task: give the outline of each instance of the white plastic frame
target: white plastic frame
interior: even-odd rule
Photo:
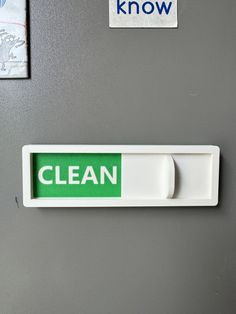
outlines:
[[[175,145],[171,146],[166,146],[116,145],[27,145],[22,148],[23,166],[23,204],[27,207],[165,207],[200,206],[216,206],[218,203],[219,165],[220,148],[216,146],[187,146],[183,145],[179,146]],[[108,198],[33,198],[32,171],[32,167],[31,158],[33,153],[110,153],[133,154],[163,154],[167,155],[176,154],[209,154],[212,156],[211,183],[211,197],[204,199],[178,199],[174,198],[158,199],[136,199]]]

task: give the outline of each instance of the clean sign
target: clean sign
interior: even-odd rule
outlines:
[[[121,197],[121,154],[91,154],[52,153],[36,153],[32,155],[33,163],[33,189],[35,198],[44,197]]]
[[[125,0],[109,0],[109,26],[112,28],[175,28],[178,26],[177,15],[177,0],[152,0],[148,1],[144,0],[129,1]]]
[[[28,145],[23,147],[23,201],[26,207],[78,207],[131,206],[215,206],[218,202],[219,158],[219,148],[215,146],[117,146],[108,145],[104,146],[88,145]]]

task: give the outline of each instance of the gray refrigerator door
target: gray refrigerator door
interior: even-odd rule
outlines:
[[[229,314],[236,314],[236,252],[235,248],[236,230],[236,173],[235,168],[236,100],[236,43],[235,39],[236,21],[236,2],[228,0],[178,0],[178,29],[109,29],[108,1],[95,1],[73,0],[63,1],[52,0],[48,1],[30,1],[30,14],[31,78],[24,80],[0,80],[0,314]],[[161,145],[215,145],[221,147],[220,200],[218,207],[151,208],[24,208],[22,200],[22,167],[21,148],[27,144],[112,144]]]

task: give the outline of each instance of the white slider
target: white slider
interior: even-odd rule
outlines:
[[[165,155],[165,166],[164,166],[166,170],[165,171],[166,190],[166,199],[170,199],[173,198],[175,191],[175,164],[173,159],[171,155],[167,155],[166,157]]]

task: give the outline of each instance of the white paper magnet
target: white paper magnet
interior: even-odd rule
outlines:
[[[112,28],[177,28],[178,24],[177,15],[177,0],[135,0],[137,1],[129,0],[109,0],[109,26]]]
[[[30,207],[99,207],[140,206],[144,207],[153,206],[216,206],[218,201],[219,165],[220,150],[215,146],[139,146],[57,145],[28,145],[23,147],[23,201],[25,206]]]
[[[0,78],[28,78],[28,64],[27,47],[26,14],[26,0],[19,0],[15,1],[7,0],[0,0]]]

